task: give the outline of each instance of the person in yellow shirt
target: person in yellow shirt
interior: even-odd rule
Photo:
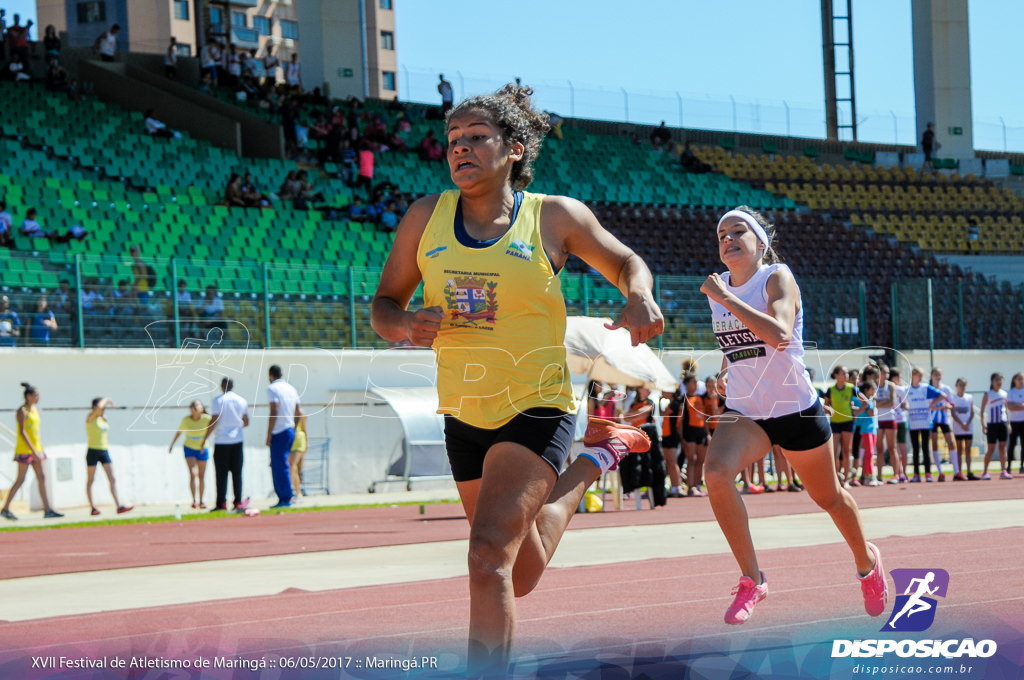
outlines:
[[[307,438],[305,426],[305,417],[297,419],[295,431],[295,438],[290,451],[289,462],[294,498],[298,498],[302,495],[301,490],[301,481],[300,477],[304,456],[307,450]]]
[[[86,459],[87,463],[87,483],[86,490],[91,510],[91,515],[99,515],[100,511],[96,507],[93,501],[92,488],[97,465],[102,465],[108,479],[111,493],[119,515],[132,510],[134,506],[126,506],[121,504],[118,499],[116,488],[115,478],[109,453],[108,423],[105,417],[105,409],[114,404],[110,398],[98,397],[92,401],[92,412],[87,416],[86,423],[88,446]]]
[[[567,197],[526,193],[543,139],[550,127],[546,116],[532,107],[531,89],[510,83],[495,94],[469,98],[447,113],[448,167],[455,189],[417,199],[401,221],[372,304],[371,319],[375,331],[386,340],[434,348],[436,353],[439,412],[445,415],[446,450],[470,526],[469,545],[470,608],[468,669],[469,675],[502,675],[508,663],[515,625],[515,598],[534,589],[587,488],[631,450],[644,452],[651,446],[646,436],[636,428],[591,418],[581,454],[563,471],[574,436],[576,406],[569,379],[564,342],[566,311],[558,275],[572,254],[580,257],[620,289],[627,303],[609,329],[628,328],[635,346],[663,332],[663,318],[652,293],[653,277],[641,258],[604,229],[585,204]],[[421,282],[425,289],[422,309],[406,309]]]
[[[183,418],[175,435],[169,447],[168,454],[172,453],[175,442],[184,433],[184,453],[189,475],[189,485],[192,497],[191,508],[196,509],[206,509],[203,499],[205,488],[205,473],[209,457],[209,450],[204,448],[203,444],[212,416],[206,413],[203,403],[199,400],[195,400],[190,405],[190,414]]]
[[[17,477],[8,494],[3,507],[0,511],[0,517],[13,521],[18,519],[9,509],[13,498],[24,482],[30,465],[35,472],[41,500],[43,505],[45,518],[59,518],[65,515],[52,509],[49,502],[45,484],[45,476],[42,464],[46,457],[41,441],[39,412],[37,406],[40,397],[39,390],[27,382],[20,383],[24,389],[24,404],[17,410],[17,439],[14,458],[18,465]]]

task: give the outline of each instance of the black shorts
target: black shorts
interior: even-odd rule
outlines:
[[[99,464],[111,464],[111,459],[107,450],[93,449],[87,449],[87,459],[86,457],[87,467],[93,467]]]
[[[951,431],[950,425],[946,423],[935,422],[932,429],[936,432],[950,433]]]
[[[854,420],[841,422],[830,422],[830,432],[838,434],[848,432],[853,434],[854,428]]]
[[[556,474],[560,474],[570,451],[575,435],[575,424],[576,416],[554,408],[543,407],[528,409],[521,413],[504,425],[495,429],[484,429],[469,425],[449,415],[444,416],[446,449],[455,482],[469,481],[481,478],[485,455],[493,445],[504,442],[511,442],[524,446],[537,454],[553,468]]]
[[[962,434],[955,434],[955,441],[962,441],[971,442],[973,439],[973,435],[967,434],[966,435]]]
[[[678,434],[670,434],[668,435],[663,435],[661,441],[661,445],[663,449],[675,449],[680,447],[680,438]]]
[[[708,441],[708,434],[706,428],[702,428],[692,427],[684,424],[682,432],[682,440],[688,443],[692,443],[698,445],[707,445]]]
[[[776,445],[787,451],[799,452],[812,450],[826,444],[831,439],[832,431],[828,415],[826,415],[820,402],[816,402],[804,411],[779,417],[757,420],[752,420],[764,430],[772,445]],[[852,420],[849,424],[852,430]],[[727,408],[726,412],[733,411]]]
[[[1008,432],[1007,423],[1003,422],[998,423],[991,423],[987,425],[987,444],[994,444],[1008,441]]]

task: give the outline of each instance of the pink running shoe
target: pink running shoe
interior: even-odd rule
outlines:
[[[616,470],[619,462],[629,453],[649,451],[651,445],[649,437],[638,428],[590,416],[583,440],[585,448],[581,455],[590,459],[603,471]]]
[[[879,551],[875,545],[869,542],[867,545],[875,556],[875,567],[864,577],[859,576],[866,612],[873,617],[878,616],[885,611],[888,600],[888,588]]]
[[[727,624],[742,624],[749,619],[756,604],[767,597],[767,582],[763,571],[760,574],[763,582],[758,586],[749,576],[742,576],[736,588],[732,591],[735,596],[734,600],[727,610],[724,619]]]

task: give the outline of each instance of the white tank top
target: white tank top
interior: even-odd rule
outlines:
[[[888,380],[879,384],[875,396],[876,402],[886,401],[894,396],[892,388],[896,386]],[[895,402],[891,407],[879,407],[877,418],[879,422],[891,422],[896,420],[896,415],[895,411],[899,409],[899,405]]]
[[[1018,389],[1012,388],[1007,391],[1007,401],[1017,404],[1024,403],[1024,389]],[[1008,409],[1008,417],[1010,422],[1024,422],[1024,411],[1012,411]]]
[[[949,397],[953,405],[953,412],[960,421],[966,422],[970,419],[973,408],[973,395],[965,393],[963,397],[958,396],[955,394]],[[972,435],[973,422],[966,428],[962,427],[956,420],[950,417],[950,423],[953,434],[958,435]]]
[[[1001,389],[997,391],[987,390],[987,396],[988,398],[986,407],[987,413],[986,424],[1001,423],[1006,423],[1006,411],[1005,406],[1007,395],[1006,391]]]
[[[725,307],[709,298],[714,333],[725,356],[728,379],[725,406],[753,419],[775,418],[806,410],[817,402],[818,396],[805,370],[802,334],[803,317],[802,304],[799,300],[791,340],[785,350],[777,350],[761,340]],[[731,286],[729,272],[721,275],[732,294],[757,311],[766,313],[768,308],[766,286],[770,276],[781,269],[789,270],[784,264],[762,265],[751,279],[740,286]]]
[[[109,30],[103,39],[100,43],[100,53],[106,56],[115,56],[117,39]]]

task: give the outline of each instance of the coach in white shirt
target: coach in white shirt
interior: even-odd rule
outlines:
[[[304,416],[297,391],[283,379],[281,367],[275,364],[269,368],[269,383],[268,390],[269,416],[266,443],[270,450],[272,479],[279,501],[273,508],[290,507],[292,503],[293,490],[290,471],[289,459],[290,451],[295,439],[295,426]]]
[[[248,406],[246,400],[233,391],[233,381],[225,376],[221,382],[222,394],[214,398],[211,410],[212,418],[208,427],[200,450],[205,450],[207,440],[213,432],[215,441],[214,458],[217,497],[215,506],[210,512],[227,510],[226,499],[228,473],[231,472],[234,497],[234,509],[245,508],[245,503],[242,499],[243,429],[249,425]]]

